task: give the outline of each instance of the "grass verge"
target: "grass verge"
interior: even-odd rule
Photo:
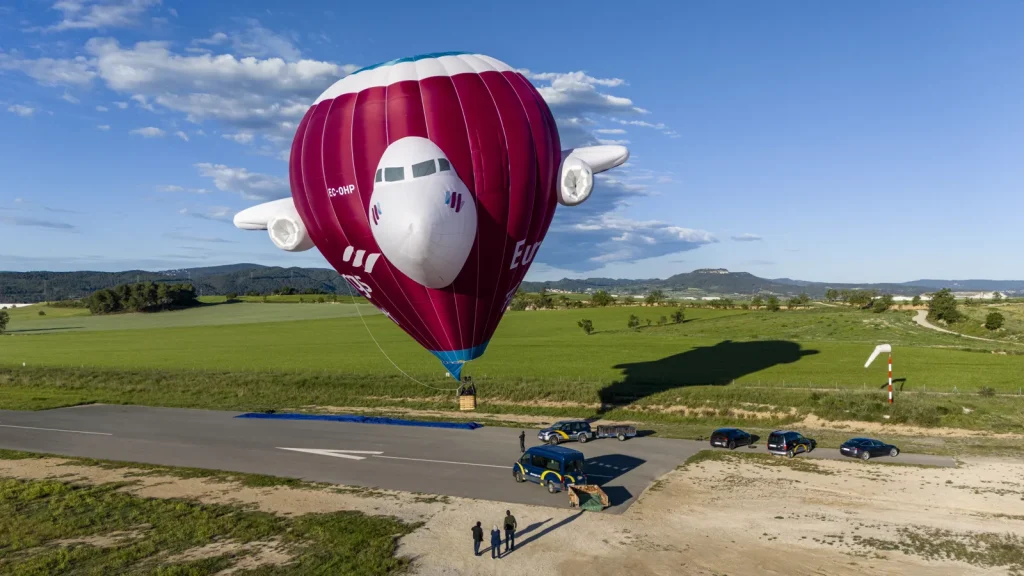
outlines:
[[[254,569],[260,574],[325,574],[378,575],[403,573],[409,560],[394,557],[397,539],[417,528],[394,519],[343,512],[286,518],[231,506],[201,504],[182,500],[144,499],[119,491],[123,484],[85,486],[56,481],[31,481],[0,479],[0,574],[47,575],[56,573],[193,575],[212,574],[238,565]]]

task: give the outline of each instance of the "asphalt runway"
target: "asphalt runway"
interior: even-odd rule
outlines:
[[[113,460],[263,474],[321,482],[526,504],[565,507],[569,498],[563,493],[552,495],[534,483],[517,484],[512,477],[512,465],[519,456],[518,429],[495,427],[466,430],[307,420],[240,419],[235,412],[106,405],[93,405],[34,412],[0,411],[0,448]],[[566,445],[585,454],[587,475],[604,489],[613,504],[605,513],[623,513],[649,484],[709,445],[705,442],[645,436],[622,442],[610,438]],[[952,458],[901,453],[894,462],[939,466],[954,466]],[[843,459],[835,449],[819,449],[801,457]],[[527,447],[538,444],[537,429],[526,429]],[[755,449],[764,452],[763,441]],[[738,451],[755,451],[745,447]]]

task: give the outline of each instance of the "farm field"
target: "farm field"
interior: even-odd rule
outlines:
[[[912,312],[873,313],[833,307],[776,312],[686,308],[683,323],[657,325],[674,307],[612,307],[593,309],[511,312],[506,315],[485,355],[465,368],[478,384],[481,412],[506,415],[597,416],[679,426],[705,422],[780,425],[813,415],[823,419],[898,423],[1024,433],[1023,356],[1003,344],[970,340],[921,328],[912,322]],[[0,408],[39,408],[97,402],[253,410],[362,408],[451,411],[454,382],[446,377],[438,361],[382,316],[353,317],[352,305],[234,303],[175,312],[126,316],[11,319],[12,334],[0,338]],[[893,343],[897,404],[885,404],[886,369],[884,357],[865,370],[862,363],[879,342]],[[78,322],[78,330],[30,330],[47,322]],[[416,381],[406,378],[395,369],[367,333],[367,327],[390,358]],[[592,319],[596,331],[588,336],[575,325],[580,318]],[[642,327],[634,331],[625,326],[631,313],[641,317]],[[132,327],[116,329],[113,320]]]
[[[7,331],[13,334],[23,334],[49,332],[80,332],[118,330],[149,330],[165,328],[244,324],[339,318],[358,316],[355,305],[347,303],[321,304],[307,304],[291,306],[278,306],[244,302],[223,303],[223,299],[218,303],[208,303],[204,306],[166,313],[136,313],[92,316],[85,308],[59,308],[43,306],[29,306],[9,311],[10,320]],[[377,309],[365,303],[358,311],[365,315],[377,314]],[[46,314],[40,316],[40,310]]]

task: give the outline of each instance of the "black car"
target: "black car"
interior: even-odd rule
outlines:
[[[867,460],[875,456],[883,456],[888,455],[895,458],[899,453],[899,449],[895,445],[886,444],[878,440],[866,438],[853,438],[841,444],[840,453],[844,456]]]
[[[734,428],[721,428],[714,431],[710,437],[710,445],[713,447],[725,447],[729,449],[735,449],[736,447],[753,444],[753,436],[742,430]]]
[[[785,455],[791,458],[797,454],[803,452],[811,452],[816,446],[816,441],[812,439],[808,439],[798,432],[787,430],[778,430],[771,433],[768,438],[767,445],[768,451],[773,454],[780,455]]]

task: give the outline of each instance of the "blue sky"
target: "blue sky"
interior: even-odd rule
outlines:
[[[236,231],[229,222],[234,212],[259,202],[288,195],[286,156],[294,124],[317,95],[344,74],[364,65],[418,53],[457,50],[485,53],[526,71],[553,108],[565,145],[602,141],[626,141],[633,155],[628,165],[601,178],[590,201],[576,208],[561,207],[528,277],[661,277],[702,267],[723,267],[764,276],[836,281],[905,281],[923,277],[1024,279],[1019,227],[1024,213],[1024,36],[1019,29],[1024,7],[1021,2],[860,2],[852,5],[814,3],[590,2],[586,8],[557,2],[456,3],[188,2],[177,0],[0,0],[0,270],[161,269],[244,262],[274,265],[327,266],[315,250],[296,255],[275,250],[264,233]]]

